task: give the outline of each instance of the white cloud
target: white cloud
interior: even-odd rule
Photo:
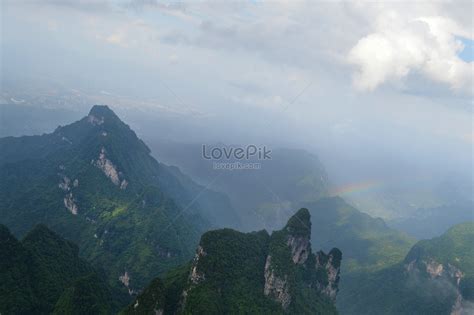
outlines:
[[[466,62],[459,58],[458,54],[463,48],[462,42],[457,37],[472,38],[472,33],[447,17],[436,16],[408,18],[402,13],[394,11],[389,11],[384,14],[378,15],[373,32],[361,38],[348,54],[348,62],[356,66],[353,82],[355,87],[361,90],[373,90],[382,84],[389,81],[397,81],[406,77],[410,74],[420,74],[431,80],[443,83],[455,90],[467,90],[472,89],[473,63]]]

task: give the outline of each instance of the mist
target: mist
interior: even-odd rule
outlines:
[[[371,214],[388,218],[405,215],[409,210],[452,202],[460,198],[473,199],[473,104],[472,3],[416,3],[409,9],[400,4],[327,3],[316,6],[303,2],[295,3],[238,2],[227,5],[217,3],[173,4],[157,1],[66,1],[22,2],[4,1],[2,5],[2,63],[1,93],[2,103],[65,111],[79,120],[93,104],[108,104],[146,141],[162,140],[188,144],[222,143],[231,144],[264,144],[273,148],[293,148],[304,149],[318,156],[327,170],[333,189]],[[376,183],[363,191],[344,191],[341,187],[367,182]],[[41,132],[51,131],[63,122],[58,118],[41,127]],[[385,201],[387,192],[404,200],[397,206]],[[456,192],[443,199],[435,192],[448,186]],[[410,192],[418,197],[406,196]]]

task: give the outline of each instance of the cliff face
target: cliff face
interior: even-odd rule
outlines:
[[[283,308],[283,309],[287,309],[291,302],[291,296],[289,290],[289,284],[288,275],[278,276],[272,267],[272,256],[268,255],[266,260],[264,276],[265,276],[264,294],[269,297],[278,302]]]
[[[351,295],[341,294],[338,298],[339,308],[343,314],[424,314],[443,315],[450,314],[457,315],[474,314],[474,246],[474,222],[467,222],[452,227],[441,236],[428,240],[419,241],[411,249],[402,262],[371,274],[356,275],[352,280],[353,285],[350,289]],[[344,281],[352,275],[345,276]],[[343,283],[345,291],[347,282]]]
[[[339,278],[342,255],[341,251],[335,248],[326,255],[324,252],[320,251],[316,254],[316,270],[320,271],[321,274],[327,274],[327,280],[325,281],[316,282],[316,286],[318,290],[328,297],[333,301],[335,301],[338,290]]]
[[[266,261],[264,275],[265,279],[264,294],[274,300],[281,305],[284,310],[289,310],[293,300],[297,305],[298,303],[300,288],[305,287],[311,288],[315,294],[334,303],[337,294],[342,253],[337,249],[333,249],[328,255],[321,251],[316,254],[312,253],[310,240],[311,236],[311,226],[310,215],[307,209],[301,209],[290,219],[284,229],[273,233],[270,242],[270,249]]]
[[[428,289],[433,292],[442,291],[436,294],[438,297],[449,296],[450,312],[451,315],[458,315],[467,314],[466,302],[461,292],[460,284],[465,275],[459,268],[449,263],[443,264],[432,258],[427,258],[417,257],[405,264],[405,270],[409,279],[423,285],[424,289]]]
[[[275,232],[270,236],[266,231],[243,233],[228,229],[207,232],[202,237],[194,259],[178,273],[174,273],[163,282],[168,285],[161,296],[165,295],[164,313],[220,314],[251,313],[292,314],[335,314],[336,310],[334,304],[338,288],[341,253],[337,248],[327,254],[320,252],[313,254],[311,250],[311,225],[309,213],[306,209],[301,209],[288,222],[284,229]],[[153,300],[143,294],[137,298],[135,304],[142,305],[144,300]],[[144,290],[149,297],[153,290]],[[129,307],[128,312],[133,313],[134,307]]]

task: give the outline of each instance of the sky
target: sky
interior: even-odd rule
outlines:
[[[11,86],[10,82],[46,87],[59,84],[71,90],[115,100],[111,107],[125,107],[152,121],[169,117],[178,128],[163,130],[156,126],[159,136],[180,141],[223,141],[229,143],[267,143],[277,146],[301,147],[318,154],[336,179],[348,173],[359,179],[376,176],[391,178],[405,167],[405,177],[415,169],[433,174],[455,173],[473,179],[473,62],[474,58],[473,3],[469,1],[388,1],[384,2],[340,1],[205,1],[179,2],[144,0],[140,1],[71,0],[31,1],[2,1],[1,57],[2,61],[2,91]]]

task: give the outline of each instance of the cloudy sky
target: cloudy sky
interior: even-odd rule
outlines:
[[[127,105],[146,112],[156,109],[171,111],[187,117],[189,138],[194,140],[271,142],[309,148],[326,158],[326,164],[367,160],[367,164],[389,158],[404,162],[472,174],[473,134],[473,4],[469,1],[389,1],[385,2],[287,1],[209,1],[177,2],[145,0],[139,1],[60,1],[21,1],[2,1],[2,82],[29,79],[36,84],[60,83],[64,86],[93,94],[114,95],[131,100]]]

